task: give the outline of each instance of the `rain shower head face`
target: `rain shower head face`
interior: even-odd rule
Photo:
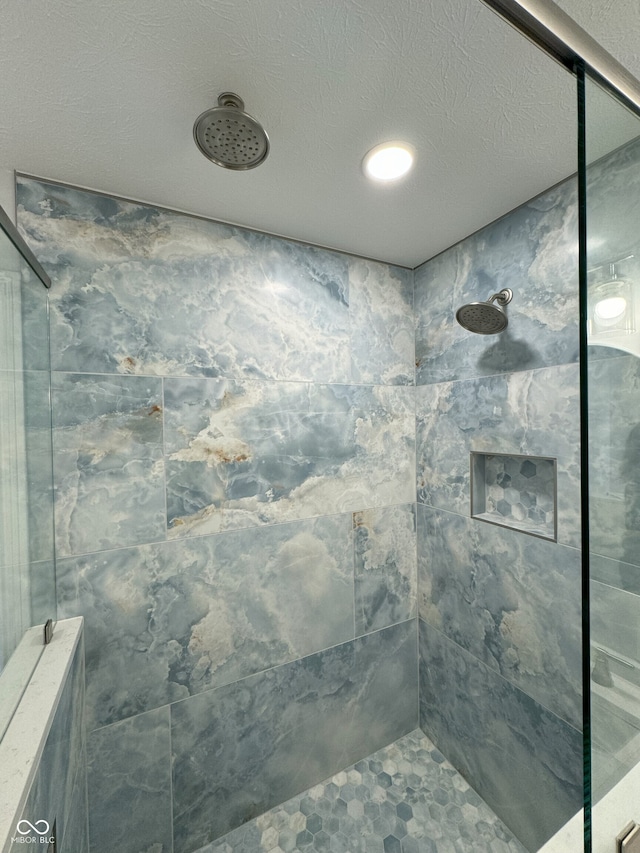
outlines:
[[[479,334],[496,334],[504,330],[508,324],[508,319],[500,307],[484,302],[476,302],[465,305],[458,309],[456,316],[458,323],[469,331]]]
[[[258,121],[244,111],[244,102],[234,93],[221,93],[218,98],[218,106],[202,113],[195,121],[193,131],[196,144],[205,157],[221,167],[234,170],[247,170],[256,167],[265,160],[269,152],[269,141],[266,133]]]
[[[501,333],[508,326],[508,318],[501,306],[508,304],[512,298],[512,290],[504,289],[491,297],[489,301],[469,303],[460,307],[456,313],[456,320],[465,329],[474,333],[487,335]],[[493,303],[498,301],[498,305]]]

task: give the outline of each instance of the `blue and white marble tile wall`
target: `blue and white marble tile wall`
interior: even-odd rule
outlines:
[[[88,712],[93,729],[204,691],[354,638],[354,576],[351,514],[345,514],[210,536],[113,550],[58,561],[58,587],[61,613],[83,611],[87,626]]]
[[[174,853],[188,853],[311,786],[331,774],[331,767],[348,767],[354,756],[361,756],[372,743],[387,744],[396,739],[396,731],[408,728],[417,717],[417,638],[414,620],[410,620],[199,696],[171,706],[174,807]]]
[[[54,373],[52,383],[56,537],[56,553],[61,557],[146,541],[164,540],[166,531],[162,415],[162,380],[154,377],[109,377],[80,374]]]
[[[415,270],[416,356],[417,384],[430,384],[526,370],[558,364],[576,363],[579,356],[578,318],[578,260],[577,181],[570,180],[548,191],[454,246]],[[510,321],[507,330],[498,336],[485,336],[469,333],[455,322],[455,311],[465,303],[487,300],[505,287],[513,291],[513,300],[505,309]]]
[[[52,296],[52,366],[55,371],[273,379],[330,383],[413,384],[412,272],[254,232],[75,189],[24,178],[18,178],[19,225],[55,280]]]
[[[421,726],[524,843],[534,850],[580,807],[581,749],[580,493],[578,333],[577,202],[573,179],[549,191],[415,270],[417,382],[417,478],[418,592],[421,644]],[[556,457],[558,480],[558,544],[470,518],[470,451]],[[497,336],[474,335],[455,323],[455,310],[465,302],[486,300],[505,286],[514,290],[507,331]]]
[[[246,381],[241,383],[206,379],[168,379],[164,380],[167,517],[169,538],[218,532],[227,529],[268,524],[413,500],[414,388],[399,387]]]
[[[429,736],[495,812],[514,832],[523,844],[533,853],[574,814],[582,807],[582,734],[504,678],[492,668],[485,665],[435,628],[420,620],[420,699],[422,726]]]
[[[558,542],[574,547],[580,547],[580,449],[579,368],[575,363],[480,378],[420,386],[417,390],[417,449],[418,499],[421,503],[464,515],[470,514],[470,451],[492,453],[555,457],[557,461],[558,496]]]
[[[581,573],[580,551],[572,548],[561,548],[549,541],[420,504],[418,512],[420,588],[419,597],[421,618],[538,702],[578,729],[582,726],[580,605]]]
[[[170,712],[167,706],[128,719],[118,724],[101,728],[89,735],[87,768],[88,776],[90,853],[119,853],[126,850],[159,853],[172,853],[172,825],[170,759]]]
[[[170,853],[171,827],[156,822],[157,812],[170,805],[169,707],[186,718],[224,694],[226,713],[241,720],[249,679],[272,681],[270,672],[315,666],[316,700],[302,693],[295,701],[313,716],[331,699],[331,730],[351,733],[318,764],[319,780],[416,726],[418,713],[415,674],[407,644],[416,637],[415,430],[413,272],[220,224],[32,179],[18,179],[19,225],[52,276],[51,312],[59,613],[86,619],[91,850],[102,851],[107,828],[118,820],[117,849],[123,853],[141,853],[152,842]],[[172,752],[185,791],[196,783],[188,774],[192,740],[177,738]],[[282,712],[277,692],[266,690],[260,712],[275,725]],[[211,832],[198,823],[192,838],[183,825],[177,831],[183,851],[194,849],[196,832]],[[198,750],[211,750],[215,732],[197,732]],[[135,815],[119,811],[131,799],[141,804]],[[381,700],[385,692],[407,697],[391,704]],[[373,673],[373,650],[381,662],[382,677]],[[304,739],[294,748],[302,763]],[[313,782],[311,769],[299,784]],[[289,792],[284,777],[275,787]]]
[[[355,602],[356,636],[415,617],[417,610],[417,555],[415,507],[414,503],[405,505],[380,509],[372,509],[355,513],[353,518],[355,535]]]

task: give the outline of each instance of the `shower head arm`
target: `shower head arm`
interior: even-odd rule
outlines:
[[[502,306],[506,305],[512,300],[513,294],[511,289],[505,288],[490,297],[488,303],[498,302]]]
[[[244,102],[239,96],[234,93],[228,92],[223,92],[218,97],[218,107],[231,107],[244,112]]]

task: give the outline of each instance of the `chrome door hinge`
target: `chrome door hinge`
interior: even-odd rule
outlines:
[[[45,645],[50,643],[53,635],[54,624],[51,618],[47,620],[44,626],[44,643]]]
[[[631,820],[618,835],[616,839],[617,847],[617,853],[640,853],[640,825]]]

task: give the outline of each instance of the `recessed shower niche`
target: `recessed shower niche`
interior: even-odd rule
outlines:
[[[510,454],[482,453],[471,451],[471,517],[553,541],[557,541],[557,471],[555,458]]]

